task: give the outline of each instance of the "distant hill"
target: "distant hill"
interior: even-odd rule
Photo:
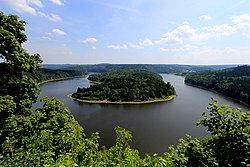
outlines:
[[[182,73],[186,74],[187,73],[201,71],[214,70],[218,70],[232,67],[236,67],[238,65],[213,65],[209,66],[201,65],[188,65],[168,64],[112,64],[102,63],[104,64],[86,65],[78,65],[64,64],[60,65],[56,64],[55,65],[51,64],[44,64],[43,66],[44,68],[57,69],[72,70],[86,72],[93,72],[100,73],[107,72],[113,70],[129,68],[135,68],[146,69],[159,73]]]
[[[236,67],[241,65],[234,64],[232,65],[210,65],[204,66],[202,67],[207,67],[213,70],[221,70],[229,68],[231,68]]]
[[[35,79],[39,82],[42,83],[40,82],[45,82],[51,80],[67,78],[72,77],[78,76],[82,76],[86,74],[87,73],[79,71],[71,70],[55,70],[49,69],[41,68],[39,69],[34,72],[29,74],[30,76],[31,77]]]
[[[43,63],[42,68],[49,69],[62,69],[70,67],[77,66],[73,64],[44,64]]]
[[[213,71],[208,71],[198,72],[187,75],[185,79],[185,83],[192,85],[197,86],[216,91],[222,94],[239,100],[244,102],[248,104],[250,104],[250,66],[244,65],[246,66],[238,66],[238,67],[221,70]]]

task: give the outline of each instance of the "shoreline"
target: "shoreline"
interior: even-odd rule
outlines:
[[[225,97],[232,100],[237,101],[237,102],[247,106],[250,107],[250,104],[248,104],[238,99],[225,95],[219,92],[212,89],[204,88],[206,87],[198,86],[193,84],[187,83],[185,83],[186,85],[194,87],[205,90],[210,91],[217,94]]]
[[[76,101],[85,103],[94,104],[130,104],[134,105],[139,104],[147,104],[156,103],[169,101],[175,98],[178,95],[174,95],[167,97],[169,98],[163,99],[157,99],[148,101],[138,102],[119,102],[103,101],[99,101],[83,100],[72,97],[72,94],[69,94],[68,97]]]
[[[70,79],[79,78],[86,76],[87,75],[83,75],[81,76],[76,76],[70,77],[66,77],[54,79],[43,81],[38,83],[39,86],[46,83],[59,81],[66,80]]]

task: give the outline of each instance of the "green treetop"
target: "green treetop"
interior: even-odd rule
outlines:
[[[10,95],[16,103],[16,114],[25,115],[32,113],[30,109],[32,105],[36,100],[39,92],[39,88],[36,82],[32,78],[27,77],[26,73],[31,72],[38,68],[41,65],[42,61],[39,54],[30,55],[27,51],[23,49],[22,44],[28,39],[24,33],[25,27],[26,22],[20,21],[18,17],[13,15],[6,16],[0,11],[0,42],[0,58],[3,60],[0,64],[0,96]]]
[[[95,74],[90,75],[88,79],[96,83],[95,85],[91,85],[90,88],[78,88],[77,92],[73,94],[73,97],[78,99],[85,100],[99,101],[122,102],[140,102],[151,101],[157,99],[166,99],[170,96],[175,95],[176,93],[174,88],[169,82],[165,83],[160,75],[151,71],[143,69],[124,69],[120,70],[116,70],[112,71],[102,74]]]

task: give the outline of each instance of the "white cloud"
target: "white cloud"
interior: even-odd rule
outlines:
[[[61,17],[57,15],[52,13],[52,15],[51,13],[49,19],[52,21],[58,22],[63,20],[62,19]]]
[[[51,40],[51,37],[47,36],[43,36],[42,38],[47,40]]]
[[[62,36],[66,35],[67,34],[63,31],[59,29],[54,29],[51,31],[55,34]]]
[[[188,44],[183,47],[188,50],[193,49],[195,49],[199,47],[197,46]]]
[[[185,21],[181,24],[185,25],[189,25],[189,22],[187,21]]]
[[[240,23],[233,26],[237,29],[237,32],[247,36],[250,37],[250,23]]]
[[[92,49],[97,49],[97,47],[96,46],[92,46]]]
[[[143,39],[145,40],[140,40],[140,42],[136,44],[130,43],[128,43],[128,46],[132,48],[139,49],[141,49],[147,46],[153,46],[154,45],[153,41],[148,38]]]
[[[165,48],[160,48],[161,51],[166,52],[170,50]]]
[[[211,20],[212,18],[210,16],[206,15],[203,15],[199,16],[199,19],[202,20]]]
[[[233,16],[232,18],[232,22],[235,23],[234,28],[237,29],[237,32],[243,35],[245,35],[249,37],[250,37],[250,15],[248,14],[244,14],[237,16]]]
[[[180,60],[182,63],[195,64],[218,64],[218,62],[220,62],[224,64],[234,64],[241,63],[250,62],[249,52],[248,48],[246,51],[244,48],[240,49],[235,49],[228,47],[216,49],[211,47],[203,47],[205,48],[201,48],[195,52],[186,54],[188,53],[180,54],[182,53],[180,53],[174,57],[170,57],[173,59],[169,61],[180,63]]]
[[[109,45],[106,47],[113,49],[127,49],[129,47],[125,44],[121,45],[115,45],[111,44],[113,45]]]
[[[140,44],[138,45],[145,46],[150,46],[154,45],[152,41],[153,40],[151,40],[147,38],[142,41],[138,43]]]
[[[235,23],[231,25],[227,24],[218,25],[212,26],[203,27],[203,29],[208,31],[209,32],[213,35],[218,36],[227,36],[232,35],[238,33],[242,35],[247,35],[245,36],[250,37],[250,15],[246,14],[242,14],[242,15],[232,17],[232,22]]]
[[[184,42],[185,41],[200,41],[207,40],[209,38],[209,34],[200,34],[196,33],[196,30],[190,27],[190,25],[186,23],[186,24],[180,26],[173,30],[173,31],[163,34],[161,39],[157,41],[154,41],[158,44],[165,44],[163,43],[172,44],[180,44]]]
[[[61,1],[63,0],[50,0],[51,2],[57,5],[63,5],[65,4]]]
[[[215,34],[217,36],[226,36],[231,35],[237,32],[237,29],[235,27],[228,24],[221,24],[223,25],[219,25],[211,26],[203,27],[203,29],[209,31],[211,33]]]
[[[44,7],[43,6],[42,2],[39,0],[4,0],[4,3],[14,10],[20,13],[28,13],[33,15],[37,15],[37,12],[35,8],[30,5],[36,6],[40,8]]]
[[[161,46],[160,50],[164,52],[176,52],[189,51],[189,50],[199,48],[197,46],[188,44],[184,46],[179,48],[162,48]]]
[[[41,1],[39,0],[28,0],[27,2],[35,5],[41,8],[43,7],[43,5]]]
[[[163,43],[170,44],[178,44],[183,42],[184,41],[176,37],[172,36],[168,35],[170,36],[167,36],[163,35],[161,39],[156,41],[155,42],[155,43],[160,44],[165,44]]]
[[[48,32],[43,33],[47,36],[49,36],[53,34],[49,32]]]
[[[187,52],[165,52],[161,54],[164,55],[168,55],[164,57],[164,61],[168,63],[174,63],[180,64],[178,63],[185,64],[211,64],[221,64],[246,64],[250,62],[249,49],[244,47],[240,48],[232,48],[228,47],[216,48],[205,46],[200,48],[193,51]]]
[[[83,40],[80,40],[80,42],[85,43],[95,43],[99,41],[95,38],[87,38]]]
[[[52,14],[47,14],[40,12],[38,13],[40,17],[43,17],[49,19],[51,21],[58,22],[62,21],[62,18],[59,16],[55,14],[51,13]]]
[[[43,36],[42,35],[42,39],[51,40],[52,33],[48,32],[45,32]]]
[[[250,15],[246,14],[243,14],[238,16],[234,16],[233,15],[232,20],[234,23],[239,23],[250,22]]]
[[[135,49],[141,49],[145,47],[139,44],[128,43],[128,46]]]

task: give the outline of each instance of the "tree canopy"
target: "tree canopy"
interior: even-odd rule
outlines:
[[[73,94],[73,97],[84,100],[96,100],[105,101],[105,100],[113,102],[140,102],[152,100],[157,99],[163,99],[176,94],[173,86],[169,82],[165,83],[160,75],[150,71],[142,69],[124,69],[120,70],[115,70],[107,73],[101,74],[92,74],[87,78],[97,84],[95,84],[90,86],[90,88],[78,88],[77,92]]]
[[[248,104],[250,104],[250,66],[244,65],[246,66],[241,66],[233,68],[226,69],[224,70],[214,71],[198,72],[187,75],[185,79],[185,83],[205,88],[212,90],[214,90],[222,94],[239,100],[244,102]]]
[[[29,109],[36,100],[39,92],[39,88],[36,82],[25,74],[27,72],[31,72],[38,68],[41,65],[42,61],[39,54],[30,55],[27,51],[23,49],[22,44],[28,39],[24,33],[26,21],[19,21],[17,16],[11,15],[7,16],[0,12],[0,24],[1,22],[0,31],[0,58],[3,60],[0,64],[0,73],[1,77],[0,84],[0,96],[10,95],[16,103],[16,107],[19,114],[30,114],[31,112]]]
[[[52,80],[61,79],[69,78],[74,77],[86,75],[88,73],[72,70],[55,70],[43,68],[40,68],[31,73],[28,73],[28,75],[40,83]]]
[[[99,73],[103,73],[108,72],[114,70],[125,69],[132,68],[141,69],[145,69],[156,72],[157,73],[188,73],[200,71],[215,70],[228,68],[237,66],[235,65],[205,65],[207,66],[199,65],[189,65],[169,64],[117,64],[101,63],[99,64],[88,65],[80,64],[82,65],[70,64],[60,64],[62,65],[56,64],[44,64],[43,67],[44,68],[56,69],[73,70],[85,72]]]

